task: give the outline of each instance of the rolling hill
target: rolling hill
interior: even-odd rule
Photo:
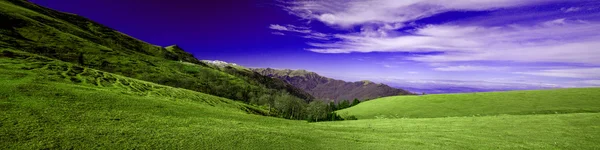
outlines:
[[[600,112],[600,88],[584,88],[580,89],[566,89],[521,91],[498,92],[476,93],[454,94],[447,94],[416,96],[398,96],[381,98],[361,103],[356,106],[338,111],[341,115],[353,115],[360,119],[379,118],[425,118],[448,117],[483,116],[492,116],[505,114],[514,115],[541,114],[584,113],[596,113]]]
[[[452,117],[409,119],[368,119],[352,121],[343,121],[311,123],[257,115],[266,110],[224,98],[209,95],[190,90],[170,87],[80,66],[45,57],[18,51],[3,49],[0,54],[0,102],[0,149],[213,149],[598,149],[598,144],[600,113],[592,113],[481,116],[477,117]],[[571,96],[569,90],[553,92],[554,97],[564,95],[564,104],[579,98]],[[534,95],[525,100],[534,99],[540,95]]]
[[[292,149],[418,149],[430,148],[463,149],[499,148],[504,149],[524,148],[543,149],[591,149],[598,148],[598,138],[592,137],[600,135],[597,123],[600,119],[600,115],[596,113],[582,114],[514,115],[412,119],[385,119],[311,123],[254,115],[267,111],[246,104],[185,89],[169,87],[93,69],[85,68],[61,61],[22,52],[4,49],[0,54],[0,105],[0,149],[91,149],[95,148],[118,149],[198,149],[279,149],[283,148]],[[574,101],[581,97],[573,97],[569,90],[554,92],[554,96],[564,97],[563,103]],[[540,95],[534,95],[528,99],[535,98]],[[497,106],[504,109],[508,106]]]
[[[264,69],[260,68],[251,69],[263,75],[283,80],[294,86],[306,91],[317,99],[322,100],[329,101],[331,100],[337,102],[344,100],[351,100],[355,99],[364,100],[372,99],[381,97],[401,95],[410,95],[413,93],[403,90],[390,87],[384,84],[377,84],[369,81],[351,82],[346,82],[341,80],[337,80],[321,76],[315,73],[304,70],[279,70],[268,68]]]

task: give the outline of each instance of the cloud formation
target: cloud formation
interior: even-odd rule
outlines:
[[[574,68],[572,69],[554,69],[537,71],[523,72],[517,72],[517,74],[522,74],[539,76],[560,77],[573,78],[594,79],[600,78],[600,68]],[[593,81],[591,80],[586,80],[589,81]]]
[[[439,55],[426,55],[407,58],[411,60],[426,62],[442,62],[492,60],[528,62],[538,62],[536,61],[600,64],[600,60],[595,56],[600,56],[600,51],[596,49],[600,44],[600,37],[596,32],[600,27],[599,23],[584,23],[567,21],[559,19],[541,23],[535,26],[525,26],[515,25],[492,27],[446,25],[431,25],[415,30],[414,35],[391,37],[373,37],[356,34],[352,35],[344,34],[337,34],[333,36],[341,40],[333,43],[325,42],[318,43],[314,42],[307,43],[314,48],[309,48],[310,51],[322,53],[378,52],[445,52]]]
[[[277,35],[286,35],[284,33],[278,32],[272,32],[272,34]]]
[[[284,26],[277,24],[272,24],[268,27],[271,29],[281,31],[293,32],[302,33],[309,33],[311,32],[310,28],[304,27],[299,27],[292,25],[288,25]]]
[[[579,11],[582,9],[579,7],[570,7],[568,8],[561,8],[561,11],[566,12],[564,13],[575,12]]]
[[[431,70],[453,72],[466,71],[513,70],[513,66],[497,67],[493,65],[479,64],[472,62],[506,62],[526,64],[535,63],[549,63],[570,64],[574,66],[566,69],[532,70],[516,72],[521,75],[572,78],[600,79],[600,71],[589,68],[600,65],[600,33],[600,13],[590,7],[600,2],[590,0],[581,0],[580,6],[566,6],[543,11],[522,9],[518,11],[503,13],[495,13],[477,18],[439,23],[415,24],[417,20],[452,11],[478,11],[497,12],[533,6],[540,6],[557,2],[573,2],[566,0],[402,0],[322,0],[320,1],[303,1],[285,2],[284,9],[302,20],[320,22],[339,32],[328,32],[329,34],[313,31],[302,33],[302,37],[314,40],[308,41],[306,50],[318,53],[361,53],[382,52],[407,54],[393,61],[407,61],[430,64],[448,64],[440,66],[429,65]],[[271,29],[282,30],[285,28],[277,27]],[[389,64],[383,67],[393,68]]]
[[[496,67],[480,66],[464,65],[460,65],[458,66],[452,66],[438,67],[433,69],[433,70],[440,71],[499,71],[509,69],[505,67]]]
[[[446,0],[323,0],[319,1],[302,1],[288,2],[288,6],[285,9],[292,14],[307,20],[317,20],[332,25],[336,25],[344,27],[348,27],[354,25],[368,23],[375,23],[390,24],[410,21],[449,11],[460,10],[485,10],[521,6],[550,2],[556,0],[454,0],[450,1]]]

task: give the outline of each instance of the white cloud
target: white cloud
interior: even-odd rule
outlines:
[[[429,25],[416,31],[417,34],[422,35],[436,37],[461,37],[474,35],[479,34],[484,31],[490,30],[492,29],[487,29],[482,27],[472,26],[452,26],[448,25],[440,26]]]
[[[566,13],[572,12],[576,12],[581,10],[581,8],[577,7],[571,7],[567,8],[561,8],[561,12],[562,11]]]
[[[575,78],[583,78],[596,79],[600,78],[600,68],[577,68],[573,69],[558,69],[542,70],[538,71],[522,72],[516,72],[516,74],[523,74],[528,75],[543,76],[554,77]]]
[[[272,32],[272,34],[277,35],[286,35],[284,33],[278,32]]]
[[[585,23],[563,19],[559,19],[540,23],[534,26],[525,26],[515,25],[492,27],[446,25],[432,25],[414,30],[415,35],[397,36],[393,37],[371,36],[359,34],[337,34],[332,36],[342,40],[334,43],[324,42],[312,42],[307,44],[314,47],[307,50],[322,53],[378,52],[444,52],[443,54],[435,55],[412,56],[406,59],[424,62],[444,62],[467,61],[492,60],[527,62],[555,62],[600,64],[600,50],[596,49],[600,46],[600,34],[596,34],[600,27],[600,23],[593,22]]]
[[[461,65],[459,66],[454,66],[438,67],[433,69],[433,70],[440,71],[496,71],[509,69],[506,67],[497,67],[479,66]]]
[[[563,87],[565,86],[549,83],[530,81],[504,81],[500,82],[494,81],[463,80],[427,80],[423,79],[419,80],[408,80],[401,78],[388,78],[381,82],[385,83],[392,86],[396,86],[416,88],[427,89],[446,89],[457,88],[461,89],[468,88],[482,89],[495,90],[516,90],[537,89],[556,88]],[[374,79],[372,80],[379,81]]]
[[[271,29],[281,31],[293,32],[302,33],[309,33],[312,31],[308,28],[304,27],[299,27],[292,25],[288,25],[284,26],[276,24],[272,24],[268,27]]]
[[[600,86],[600,80],[583,80],[585,81],[580,81],[580,83],[581,83],[592,86]]]
[[[320,1],[302,1],[290,2],[286,8],[288,12],[304,19],[311,20],[317,20],[332,25],[336,25],[346,27],[359,24],[368,23],[375,23],[392,24],[405,22],[434,15],[440,13],[455,10],[485,10],[501,8],[514,7],[547,2],[557,0],[451,0],[453,1],[445,0],[322,0]]]
[[[399,66],[395,64],[384,62],[379,62],[374,64],[378,64],[386,68],[398,68]]]
[[[398,68],[398,66],[394,65],[387,64],[383,64],[383,67],[388,68]]]
[[[276,24],[272,24],[268,27],[271,29],[283,31],[287,31],[289,29],[287,27]]]
[[[490,10],[535,5],[566,0],[423,0],[323,0],[319,1],[300,1],[288,2],[285,8],[289,13],[306,20],[320,21],[335,28],[342,27],[359,27],[360,31],[334,34],[324,34],[316,36],[313,30],[302,37],[317,40],[307,43],[310,47],[305,50],[321,53],[329,53],[408,52],[412,53],[435,52],[435,54],[419,55],[406,55],[401,59],[421,62],[434,63],[443,63],[477,61],[545,62],[560,63],[572,63],[600,65],[600,49],[600,36],[597,32],[600,28],[600,22],[589,20],[579,20],[572,18],[555,18],[544,21],[528,22],[524,24],[511,24],[496,26],[480,26],[454,22],[448,24],[421,26],[416,26],[411,21],[450,11],[473,10]],[[433,66],[434,70],[443,71],[480,70],[487,67],[477,66]],[[499,22],[516,18],[513,16],[494,16],[501,18],[496,21],[492,18],[486,18],[486,21]],[[561,8],[565,12],[573,12],[583,9],[576,7]],[[395,31],[407,25],[417,28],[413,30]],[[537,14],[523,14],[529,18]]]
[[[488,51],[468,53],[453,53],[441,55],[437,55],[421,56],[410,58],[412,60],[427,62],[445,62],[468,61],[505,61],[528,62],[552,62],[571,63],[594,64],[600,64],[600,59],[597,58],[600,56],[600,52],[595,48],[600,46],[600,43],[595,41],[585,41],[587,42],[582,42],[561,44],[529,47],[525,47],[519,48],[519,47],[500,49],[491,47]]]
[[[312,31],[309,27],[305,27],[290,25],[284,25],[286,26],[276,24],[272,24],[268,27],[271,29],[278,31],[288,32],[292,32],[301,34],[301,37],[309,39],[324,40],[329,40],[333,37],[330,35],[318,32]],[[280,32],[272,32],[272,34],[281,35],[285,35],[284,33]]]
[[[317,32],[313,32],[308,34],[302,37],[305,38],[310,39],[325,40],[330,40],[331,38],[331,36],[327,34]]]
[[[558,19],[549,21],[543,23],[543,25],[550,26],[555,26],[559,25],[558,26],[567,24],[566,21],[566,19],[564,18],[560,18],[562,19]]]

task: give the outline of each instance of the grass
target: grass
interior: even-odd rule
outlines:
[[[262,114],[266,113],[240,102],[233,102],[228,99],[210,95],[185,89],[171,87],[131,78],[93,69],[83,67],[41,56],[30,54],[25,52],[15,51],[5,49],[0,51],[0,78],[6,79],[5,84],[9,85],[22,83],[16,87],[17,91],[8,92],[20,92],[32,94],[39,93],[43,93],[43,91],[53,91],[52,86],[58,88],[64,85],[70,88],[83,88],[87,89],[94,88],[99,88],[110,91],[117,91],[120,93],[134,96],[151,97],[158,97],[176,100],[186,100],[204,103],[213,106],[221,104],[234,105],[238,108],[254,113]],[[47,90],[35,91],[37,89],[46,87],[49,88]],[[2,57],[9,53],[12,57]],[[81,87],[72,87],[76,85]]]
[[[42,57],[32,56],[17,51],[12,58],[3,57],[3,51],[0,58],[0,101],[0,149],[185,149],[499,149],[598,149],[600,141],[600,113],[584,113],[537,115],[501,115],[497,116],[406,119],[367,119],[352,121],[310,123],[257,115],[261,110],[242,103],[189,90],[169,87],[86,68],[77,70],[78,66]]]
[[[468,116],[485,116],[505,114],[515,115],[538,114],[584,113],[589,112],[595,113],[600,111],[600,88],[582,88],[578,89],[563,89],[523,91],[495,92],[478,93],[456,94],[447,94],[416,96],[403,96],[387,97],[364,102],[356,106],[346,109],[337,112],[344,116],[348,116],[353,115],[360,119],[387,118],[426,118],[445,117]]]

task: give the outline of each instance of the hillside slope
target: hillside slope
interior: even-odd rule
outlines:
[[[265,111],[246,104],[185,89],[169,87],[80,66],[73,64],[16,51],[1,49],[0,55],[0,116],[0,149],[598,149],[600,131],[597,124],[600,120],[599,113],[472,117],[409,119],[385,119],[310,123],[256,115]],[[567,102],[573,99],[563,99]]]
[[[355,99],[364,100],[377,98],[381,97],[401,95],[410,95],[411,93],[407,91],[390,87],[384,84],[377,84],[369,81],[353,82],[346,82],[341,80],[337,80],[321,76],[313,72],[309,72],[304,70],[279,70],[268,68],[264,69],[262,68],[252,69],[252,70],[263,75],[281,79],[296,87],[297,87],[306,91],[318,99],[327,101],[332,100],[338,102],[342,100],[351,100]]]
[[[312,96],[297,89],[288,88],[292,86],[279,83],[274,86],[266,81],[262,81],[262,77],[249,77],[230,74],[208,66],[198,60],[178,46],[161,47],[149,44],[126,35],[80,16],[56,11],[39,6],[23,0],[0,0],[0,48],[9,48],[28,52],[76,64],[125,76],[165,85],[193,90],[231,99],[248,102],[254,97],[262,95],[272,95],[282,91],[310,102]]]
[[[521,91],[499,92],[456,94],[447,94],[416,96],[403,96],[387,97],[364,102],[350,108],[338,111],[339,114],[346,115],[353,115],[360,119],[377,118],[424,118],[447,117],[474,116],[483,116],[507,114],[513,115],[536,114],[543,114],[600,112],[600,88],[583,88],[581,89],[566,89]]]

